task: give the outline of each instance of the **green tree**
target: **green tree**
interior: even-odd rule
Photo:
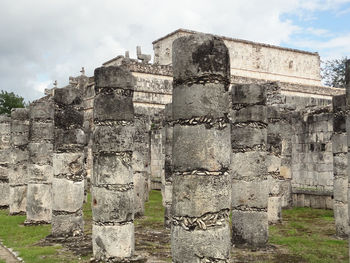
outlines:
[[[323,82],[326,86],[329,86],[337,88],[345,88],[345,64],[348,59],[347,57],[344,57],[340,59],[333,59],[321,62],[321,75]]]
[[[10,92],[4,91],[2,90],[0,94],[0,114],[10,114],[12,108],[24,108],[25,106],[24,98],[21,97],[17,95],[12,92],[8,93]]]

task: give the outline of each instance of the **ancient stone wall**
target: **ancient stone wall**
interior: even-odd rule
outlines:
[[[26,201],[28,178],[28,165],[29,157],[28,153],[29,133],[30,126],[29,115],[29,110],[24,108],[20,108],[18,109],[13,109],[11,113],[11,153],[12,151],[11,158],[12,162],[9,177],[10,188],[10,192],[9,211],[11,215],[20,214],[26,214]]]
[[[331,108],[317,108],[310,112],[299,112],[299,117],[296,116],[293,120],[293,126],[295,129],[292,144],[292,181],[293,205],[295,206],[332,209],[333,205],[332,199],[333,191],[333,163],[332,142],[331,140],[333,132],[333,117],[331,112]]]
[[[264,79],[272,81],[281,81],[294,83],[298,83],[306,85],[321,85],[320,78],[320,58],[318,54],[314,53],[279,47],[242,40],[224,37],[219,37],[223,39],[229,50],[230,55],[231,75],[259,79]],[[170,65],[172,57],[172,44],[175,39],[184,35],[190,35],[197,32],[180,29],[160,39],[153,42],[154,56],[154,63],[164,65]]]
[[[0,208],[7,208],[9,205],[10,186],[9,183],[9,175],[11,160],[9,159],[10,147],[11,125],[11,118],[6,115],[0,115]]]

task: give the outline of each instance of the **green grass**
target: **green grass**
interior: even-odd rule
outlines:
[[[295,208],[283,211],[283,224],[270,227],[270,243],[272,244],[281,245],[289,250],[291,254],[301,257],[306,262],[314,263],[343,262],[348,262],[348,242],[344,240],[337,240],[335,237],[335,229],[334,224],[333,211],[329,210],[306,208]]]
[[[149,195],[149,201],[145,203],[145,213],[144,217],[135,220],[135,225],[147,228],[162,229],[164,226],[164,208],[162,204],[162,196],[160,191],[158,191],[152,190]]]
[[[50,247],[45,247],[34,245],[38,242],[45,237],[50,234],[50,225],[30,226],[24,226],[23,224],[26,216],[8,216],[8,210],[0,210],[0,237],[5,245],[12,248],[16,251],[19,252],[19,256],[23,258],[27,262],[62,262],[62,259],[55,259],[56,251],[62,247],[58,245]]]
[[[298,261],[287,261],[291,262],[326,263],[331,262],[348,262],[348,242],[344,240],[339,240],[335,238],[335,232],[333,211],[328,210],[305,208],[292,208],[294,209],[283,210],[283,223],[278,225],[270,226],[270,231],[269,236],[270,244],[275,245],[283,250],[283,254],[292,259],[294,258]],[[88,262],[89,257],[79,260],[69,251],[60,245],[45,246],[41,246],[37,243],[50,234],[50,225],[30,226],[22,226],[26,216],[8,216],[8,210],[0,210],[0,237],[5,245],[14,249],[24,259],[26,263],[39,263],[43,262],[47,263],[62,262]],[[154,229],[158,231],[163,229],[164,215],[164,209],[162,205],[161,191],[151,191],[149,201],[145,205],[145,216],[135,220],[135,225],[143,229]],[[91,233],[91,222],[92,218],[91,205],[91,197],[89,194],[88,201],[84,205],[85,234]],[[162,244],[156,241],[143,240],[142,246],[149,247],[149,251],[157,251],[165,248],[169,249],[169,243]],[[263,262],[278,262],[268,260]],[[0,263],[5,262],[0,259]]]

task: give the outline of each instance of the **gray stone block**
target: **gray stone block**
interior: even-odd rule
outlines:
[[[52,212],[52,184],[28,184],[27,193],[27,205],[26,203],[27,221],[30,222],[51,222]]]
[[[231,160],[230,168],[232,175],[232,179],[244,178],[242,177],[250,178],[263,177],[267,176],[267,169],[266,165],[267,153],[265,152],[260,152],[250,151],[252,152],[236,153],[232,153]]]
[[[248,106],[244,108],[237,110],[231,110],[230,113],[230,118],[232,122],[232,123],[251,122],[260,122],[268,124],[267,123],[267,107],[264,105],[251,105],[253,106]]]
[[[30,114],[29,112],[30,118],[31,119],[52,120],[54,119],[54,111],[53,102],[51,101],[38,101],[31,103],[29,108]]]
[[[79,128],[83,127],[84,119],[84,113],[83,111],[79,111],[76,107],[70,106],[66,106],[66,107],[58,109],[55,110],[55,125],[56,129],[60,129],[67,130],[74,128]]]
[[[120,223],[129,222],[134,219],[134,190],[132,189],[124,191],[110,190],[100,187],[92,187],[92,210],[94,217],[94,222],[116,222]]]
[[[13,119],[11,123],[11,132],[12,134],[23,133],[28,134],[29,132],[29,120],[17,120]]]
[[[270,173],[279,173],[281,164],[281,160],[280,156],[278,156],[271,154],[267,154],[266,162],[267,168],[267,172]]]
[[[56,150],[61,150],[73,148],[74,149],[83,147],[86,144],[87,140],[85,132],[81,129],[75,129],[67,130],[59,129],[55,129],[55,138],[54,145]]]
[[[81,209],[83,205],[84,197],[84,181],[78,182],[74,182],[70,180],[64,179],[54,178],[52,182],[52,188],[53,198],[52,209],[56,211],[75,212]]]
[[[59,104],[60,106],[63,105],[72,105],[81,104],[82,102],[82,97],[83,95],[79,89],[68,86],[68,87],[57,89],[55,89],[52,97],[55,103]]]
[[[93,252],[95,258],[100,259],[107,257],[114,257],[125,258],[130,257],[133,255],[135,243],[134,240],[134,223],[128,223],[122,225],[106,226],[108,225],[102,226],[93,224],[92,228],[92,232]]]
[[[129,163],[123,160],[123,156],[118,156],[113,153],[109,154],[105,154],[95,155],[94,158],[94,164],[93,171],[94,175],[92,179],[94,185],[120,184],[120,185],[132,183],[133,181],[133,172]]]
[[[231,204],[230,196],[231,188],[229,175],[207,176],[190,175],[180,176],[177,175],[173,177],[173,192],[178,194],[173,195],[172,206],[172,213],[177,216],[188,216],[199,217],[207,213],[214,212],[218,212],[224,209],[229,209]]]
[[[348,162],[347,164],[348,159],[346,155],[344,154],[345,155],[341,155],[335,156],[333,158],[333,166],[334,176],[346,176],[347,174],[347,170]]]
[[[12,166],[9,170],[9,181],[10,185],[18,185],[27,184],[29,180],[28,169],[28,164],[18,164],[16,165],[12,165]]]
[[[111,67],[104,67],[96,68],[94,73],[95,85],[95,92],[98,93],[99,91],[99,87],[104,88],[116,88],[129,89],[133,90],[134,86],[135,84],[136,86],[136,80],[129,71],[123,68],[119,67],[109,66]]]
[[[53,169],[51,165],[43,165],[29,164],[28,167],[28,174],[29,178],[28,180],[32,182],[52,182],[53,176]]]
[[[7,150],[0,150],[0,166],[2,165],[6,166],[13,161],[10,159],[11,155],[11,153],[10,149],[5,149]]]
[[[28,144],[29,157],[31,162],[37,164],[45,165],[46,164],[52,164],[52,161],[53,147],[52,143],[47,143],[43,142],[39,143],[34,143],[32,142]]]
[[[335,177],[333,181],[334,186],[333,187],[334,191],[333,189],[334,200],[336,201],[347,202],[348,188],[348,178],[336,177]]]
[[[229,55],[227,47],[221,39],[210,35],[202,34],[196,34],[191,36],[181,37],[173,42],[172,56],[173,60],[173,72],[174,80],[185,80],[197,77],[212,75],[218,75],[225,79],[229,80],[230,68]]]
[[[243,127],[231,125],[231,132],[232,148],[235,149],[242,149],[249,148],[261,145],[266,145],[267,139],[267,129],[263,128],[262,129],[250,126]]]
[[[268,210],[267,208],[268,214],[268,221],[270,224],[274,224],[281,223],[282,221],[282,201],[280,196],[272,196],[268,198]]]
[[[65,236],[80,235],[83,233],[84,227],[84,223],[82,215],[68,214],[66,215],[54,215],[52,218],[52,224],[51,222],[52,227],[51,230],[52,236]]]
[[[348,208],[348,204],[344,203],[340,203],[334,202],[333,209],[334,213],[335,225],[336,231],[336,235],[339,237],[347,237],[349,233],[349,225]]]
[[[255,84],[238,84],[232,86],[231,95],[232,93],[232,104],[247,104],[251,105],[254,104],[265,105],[266,103],[266,91],[264,86]]]
[[[224,117],[228,110],[229,106],[229,100],[228,91],[225,91],[225,84],[208,83],[206,84],[194,84],[190,86],[184,85],[179,85],[174,87],[173,94],[173,116],[174,120],[181,119],[190,119],[193,117],[210,116],[214,118],[219,118]]]
[[[332,137],[332,147],[333,153],[347,153],[347,137],[346,133],[342,134],[334,134]]]
[[[212,228],[205,230],[199,230],[187,231],[180,226],[171,226],[171,237],[172,259],[173,263],[180,263],[184,262],[189,263],[206,262],[205,259],[209,260],[209,262],[214,259],[218,262],[226,262],[229,260],[230,242],[230,232],[228,223],[218,228]]]
[[[13,108],[11,111],[11,119],[14,120],[28,120],[29,118],[29,109],[25,108]]]
[[[268,217],[267,212],[261,211],[248,211],[232,210],[232,243],[237,246],[246,244],[250,246],[257,247],[265,246],[268,240]]]
[[[144,215],[145,207],[145,191],[147,191],[147,179],[144,173],[136,172],[135,172],[133,176],[134,180],[134,214],[138,216],[143,215]]]
[[[10,187],[9,200],[9,212],[12,216],[14,214],[25,213],[26,211],[26,204],[27,186],[25,185],[20,186]]]
[[[29,133],[22,133],[18,134],[12,134],[11,139],[11,144],[14,146],[26,146],[29,142]]]
[[[9,135],[11,132],[11,119],[7,119],[9,120],[6,122],[4,122],[0,123],[0,136]]]
[[[212,129],[207,129],[204,125],[188,126],[174,125],[173,159],[174,171],[189,171],[199,169],[205,169],[211,171],[219,171],[228,167],[230,160],[230,128],[227,127],[222,130]]]
[[[35,141],[37,142],[49,140],[53,140],[54,136],[54,126],[53,122],[48,122],[46,123],[33,121],[31,125],[32,125],[31,129],[30,138],[32,142]]]
[[[16,165],[17,165],[21,163],[27,163],[29,160],[29,153],[25,148],[24,150],[20,148],[12,148],[10,153],[9,154],[8,158],[11,164]]]
[[[250,207],[260,209],[266,209],[268,205],[268,198],[269,192],[268,181],[266,180],[253,181],[233,180],[232,183],[232,208],[246,207]]]
[[[10,198],[9,199],[10,191],[10,187],[9,183],[2,181],[0,181],[0,207],[9,206]]]
[[[132,154],[132,170],[135,172],[143,172],[145,169],[146,162],[145,157],[143,152],[134,150]],[[135,145],[134,145],[135,147],[137,146]]]
[[[132,121],[134,114],[133,100],[133,96],[128,96],[120,95],[114,92],[113,93],[103,94],[99,94],[95,96],[94,101],[94,120],[97,121],[119,120]]]
[[[82,173],[84,168],[84,157],[82,153],[66,152],[68,153],[54,153],[53,156],[53,173],[55,176],[60,175],[74,175]]]
[[[132,151],[133,147],[133,142],[134,126],[123,126],[119,125],[117,126],[99,126],[95,127],[93,134],[93,142],[94,140],[93,151],[96,152],[115,152]]]

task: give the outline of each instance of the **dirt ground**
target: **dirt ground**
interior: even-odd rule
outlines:
[[[170,233],[169,229],[145,229],[140,226],[135,228],[135,246],[136,254],[143,257],[150,263],[156,263],[171,262]],[[232,248],[231,255],[231,262],[239,263],[254,262],[265,262],[278,263],[282,262],[287,263],[304,263],[303,259],[289,254],[284,248],[270,245],[265,248],[253,250],[244,248]],[[79,262],[90,262],[92,255],[91,235],[82,237],[66,238],[56,238],[48,237],[40,242],[38,245],[45,246],[49,246],[57,244],[61,244],[66,249],[72,251],[77,258],[80,258]]]

